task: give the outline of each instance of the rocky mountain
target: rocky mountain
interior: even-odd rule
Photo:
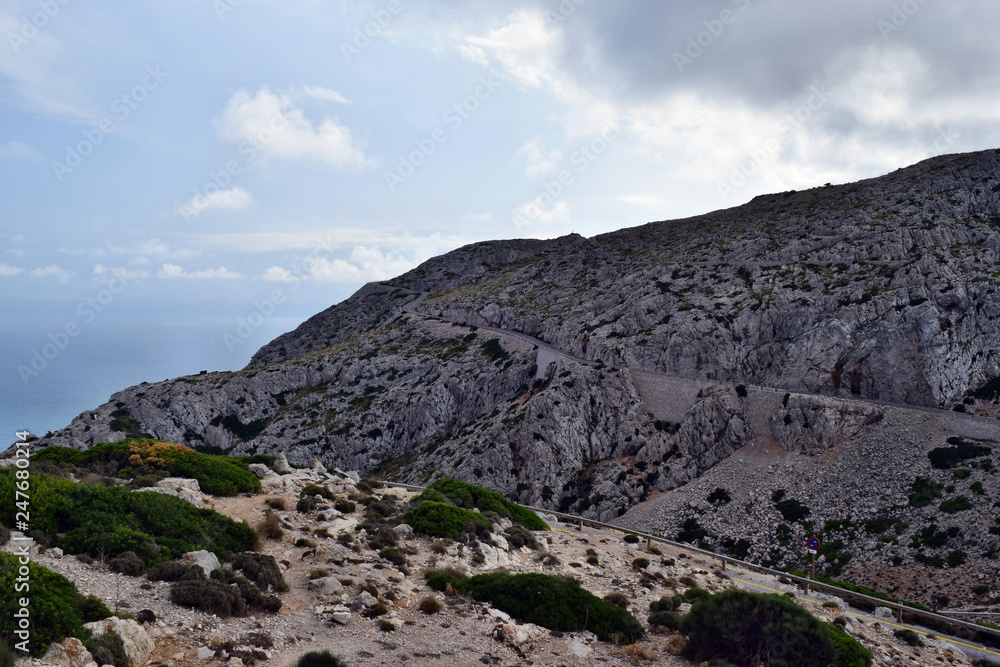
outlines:
[[[486,484],[519,501],[606,519],[628,514],[665,532],[676,531],[684,513],[710,512],[692,480],[736,466],[736,451],[791,456],[821,470],[831,458],[889,453],[917,466],[895,476],[889,491],[856,484],[889,470],[843,466],[811,519],[868,520],[905,501],[916,475],[930,475],[926,454],[952,436],[1000,442],[1000,421],[995,421],[1000,371],[1000,150],[936,157],[879,178],[762,196],[742,206],[681,220],[656,222],[591,238],[574,235],[543,241],[496,241],[470,245],[429,261],[394,280],[371,284],[262,348],[243,371],[201,374],[127,388],[39,443],[81,447],[138,434],[241,453],[287,453],[293,462],[310,460],[421,483],[441,474]],[[727,518],[701,540],[738,539],[741,526],[760,526],[750,555],[765,560],[778,548],[776,515],[758,477],[748,474],[740,482],[745,503],[727,505]],[[997,539],[982,525],[965,533],[980,546]],[[930,430],[899,431],[933,415]]]

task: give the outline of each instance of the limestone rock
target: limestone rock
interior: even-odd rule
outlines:
[[[334,577],[328,576],[310,580],[307,585],[308,589],[323,595],[338,594],[342,592],[344,588],[342,584]]]
[[[126,654],[130,663],[134,667],[142,665],[148,660],[154,648],[154,643],[143,627],[133,620],[122,619],[115,617],[111,617],[104,620],[85,624],[84,627],[91,630],[95,636],[100,636],[106,633],[113,633],[118,635],[122,640]]]
[[[199,508],[203,508],[203,502],[198,481],[194,479],[176,478],[167,478],[157,482],[156,487],[148,487],[139,489],[139,491],[148,491],[160,493],[180,498]]]
[[[210,575],[212,571],[221,568],[221,564],[217,556],[213,553],[206,550],[199,550],[186,553],[182,556],[182,561],[189,565],[196,565],[204,571],[206,576]]]
[[[249,471],[259,478],[262,479],[276,476],[277,474],[264,464],[256,463],[248,464]]]
[[[51,644],[43,659],[44,663],[61,667],[85,667],[89,663],[93,662],[93,657],[78,638],[69,637],[60,642]]]
[[[273,468],[275,472],[281,475],[289,474],[294,472],[294,470],[290,465],[284,452],[281,452],[276,459]]]
[[[412,539],[415,534],[413,528],[407,524],[401,523],[392,528],[401,539]]]

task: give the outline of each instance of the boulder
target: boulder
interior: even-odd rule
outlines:
[[[248,470],[260,479],[276,476],[276,473],[265,465],[258,463],[253,463],[248,465]]]
[[[358,595],[357,599],[364,607],[368,608],[373,606],[378,603],[378,599],[367,591],[363,591]]]
[[[85,624],[84,627],[92,631],[94,636],[98,637],[106,633],[113,633],[118,635],[122,640],[130,665],[137,667],[144,664],[149,658],[154,648],[154,643],[143,627],[135,621],[112,617],[103,620]]]
[[[174,478],[167,478],[159,481],[155,487],[150,487],[138,489],[138,491],[146,491],[160,493],[180,498],[188,502],[198,508],[203,508],[203,503],[199,484],[196,479]]]
[[[351,614],[349,610],[343,609],[338,609],[333,611],[330,615],[331,620],[338,623],[342,625],[347,624],[351,618]]]
[[[402,539],[410,539],[414,537],[414,531],[412,527],[404,523],[396,525],[393,529],[395,533]]]
[[[79,639],[71,637],[61,642],[51,644],[43,659],[43,663],[60,667],[84,667],[89,663],[93,662],[93,656]]]
[[[317,458],[311,458],[308,465],[309,469],[324,471],[325,473],[326,468]]]
[[[525,645],[530,644],[549,635],[548,631],[541,627],[530,623],[524,624],[517,624],[510,623],[499,626],[494,629],[493,633],[494,638],[514,646],[521,647]]]
[[[281,452],[275,461],[273,468],[276,473],[283,475],[292,473],[294,470],[290,465],[284,452]]]
[[[346,474],[348,478],[352,483],[356,484],[360,482],[360,475],[355,471],[347,471]]]
[[[336,578],[327,576],[308,581],[307,588],[322,595],[335,594],[341,593],[344,587]]]
[[[215,655],[215,651],[208,647],[202,647],[197,648],[197,658],[202,661],[208,661],[212,659]]]
[[[221,564],[217,556],[213,553],[206,550],[199,550],[186,553],[182,556],[182,561],[186,564],[200,566],[207,576],[210,575],[212,571],[221,568]]]

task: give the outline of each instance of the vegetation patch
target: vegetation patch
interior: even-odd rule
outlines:
[[[947,447],[939,447],[932,450],[927,454],[933,468],[946,469],[952,468],[962,461],[990,455],[992,450],[988,447],[983,446],[957,438],[949,438],[947,442],[955,446]]]
[[[51,643],[59,641],[66,637],[86,637],[87,631],[82,627],[84,623],[101,620],[112,615],[101,600],[93,596],[82,596],[73,582],[60,575],[30,561],[27,565],[30,590],[23,593],[30,598],[30,616],[31,630],[27,645],[30,653],[37,656],[43,654]],[[0,551],[0,590],[5,591],[0,601],[0,643],[13,647],[22,640],[14,634],[18,624],[14,614],[19,608],[18,599],[21,595],[15,593],[20,564],[16,556]]]
[[[837,665],[841,667],[867,667],[872,659],[867,650],[846,634],[832,637],[838,630],[818,620],[804,609],[783,596],[758,594],[737,590],[728,590],[696,601],[681,625],[681,630],[688,638],[688,657],[699,663],[715,660],[726,661],[739,667],[759,665],[763,656],[780,656],[785,667],[810,667],[814,665]]]
[[[908,496],[910,506],[917,508],[926,506],[942,496],[943,484],[934,482],[923,477],[919,477],[911,484],[910,493]]]
[[[631,645],[643,635],[642,626],[629,613],[612,603],[599,598],[572,581],[560,577],[531,573],[526,574],[489,573],[462,580],[454,579],[446,580],[442,574],[427,581],[432,586],[449,583],[455,591],[490,604],[519,620],[536,624],[554,631],[571,632],[589,630],[605,641]]]
[[[207,509],[199,509],[178,498],[154,493],[130,491],[121,487],[96,487],[36,474],[32,479],[32,524],[55,542],[57,534],[62,534],[57,543],[67,553],[87,553],[92,556],[114,556],[130,550],[147,564],[177,558],[189,551],[206,549],[221,557],[228,551],[239,552],[253,548],[256,539],[253,530],[244,524]],[[15,517],[15,480],[12,470],[0,470],[0,522],[12,525]]]
[[[781,513],[784,520],[790,522],[796,522],[804,518],[810,514],[810,509],[799,501],[794,499],[784,499],[775,503],[776,509]]]
[[[442,502],[449,502],[459,507],[470,509],[475,508],[483,512],[491,511],[522,525],[529,530],[547,530],[548,526],[535,513],[508,500],[495,491],[449,478],[442,478],[437,480],[414,501],[431,500]]]
[[[424,500],[416,507],[401,515],[400,520],[413,528],[415,532],[436,537],[459,538],[465,533],[481,534],[484,530],[487,534],[491,528],[491,523],[477,513],[446,503]]]

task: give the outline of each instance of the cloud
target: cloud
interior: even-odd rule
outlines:
[[[56,265],[50,265],[46,267],[33,269],[30,274],[37,277],[55,277],[59,283],[66,284],[76,275],[74,272],[64,269]]]
[[[208,210],[225,210],[232,211],[245,209],[254,202],[252,195],[240,186],[224,190],[217,190],[206,195],[197,194],[186,202],[176,207],[176,212],[187,219]]]
[[[285,267],[271,266],[260,276],[262,280],[280,282],[295,282],[301,278]]]
[[[519,230],[529,227],[532,223],[548,223],[568,220],[569,215],[569,205],[564,201],[552,203],[548,195],[539,195],[538,197],[515,208],[512,214],[515,227]]]
[[[324,163],[340,168],[363,168],[375,165],[374,161],[364,155],[363,146],[337,118],[327,116],[317,125],[306,118],[302,109],[295,106],[294,94],[273,91],[264,86],[253,97],[245,91],[239,91],[230,98],[223,112],[214,123],[221,139],[232,143],[253,146],[265,159],[272,158],[290,161],[304,161]]]
[[[17,275],[25,271],[23,268],[15,267],[8,265],[4,263],[0,263],[0,276],[9,277]]]
[[[311,279],[323,282],[354,282],[378,280],[385,280],[399,275],[415,267],[418,262],[391,252],[384,253],[377,247],[359,246],[353,249],[349,259],[306,258],[305,263]]]
[[[302,90],[305,95],[314,98],[345,104],[351,104],[351,102],[343,96],[340,92],[320,86],[304,86]]]
[[[150,275],[149,271],[135,270],[122,267],[109,268],[98,264],[94,266],[93,273],[94,277],[104,282],[110,281],[111,279],[116,278],[126,281],[130,281],[148,278]]]
[[[637,193],[635,194],[622,195],[616,198],[617,200],[625,203],[641,206],[655,207],[664,205],[667,203],[662,199],[654,195]]]
[[[5,144],[0,144],[0,160],[13,160],[40,161],[44,161],[44,154],[39,150],[33,146],[19,141],[12,141]]]
[[[214,280],[219,279],[226,280],[245,279],[244,275],[231,271],[223,266],[217,269],[206,269],[197,271],[189,272],[185,270],[180,266],[175,264],[168,263],[162,265],[156,274],[158,278],[165,279],[183,279]]]
[[[554,149],[545,155],[542,150],[538,139],[533,139],[526,143],[518,150],[518,154],[523,154],[527,159],[524,171],[525,175],[532,178],[541,176],[553,170],[562,158],[563,154],[560,150]]]

